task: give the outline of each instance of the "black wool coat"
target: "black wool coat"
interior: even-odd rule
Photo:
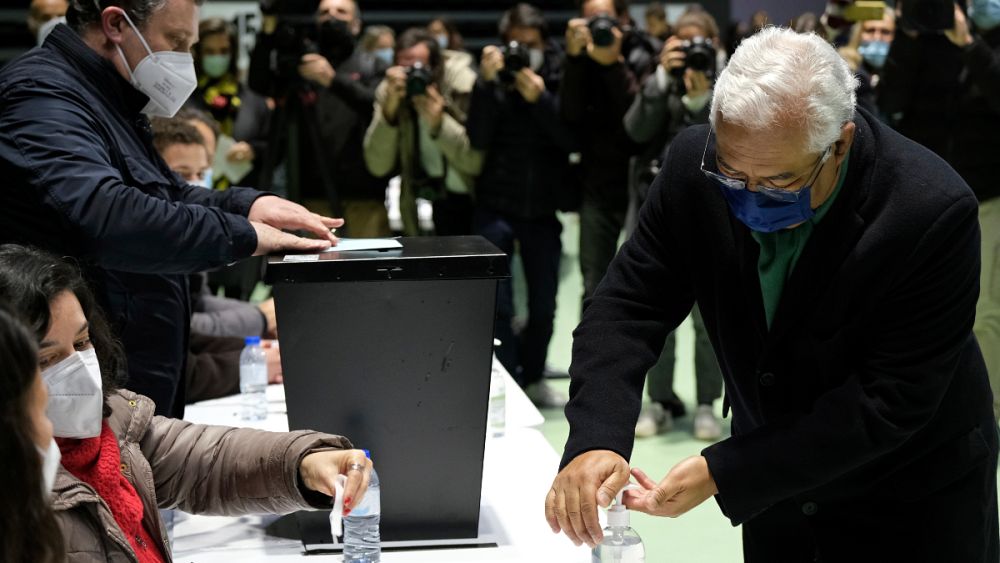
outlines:
[[[859,111],[846,182],[824,219],[816,227],[788,281],[770,331],[766,324],[757,267],[759,249],[749,230],[731,214],[718,188],[698,170],[709,126],[693,126],[678,136],[641,212],[638,227],[616,257],[574,334],[571,399],[565,411],[571,427],[562,464],[591,449],[609,449],[629,458],[647,369],[655,363],[667,333],[678,326],[697,301],[724,374],[727,410],[731,406],[733,436],[702,451],[718,487],[717,503],[734,525],[743,525],[747,561],[997,561],[998,528],[996,486],[997,432],[985,366],[972,330],[979,285],[980,254],[976,196],[942,159]],[[714,146],[705,161],[714,163]]]

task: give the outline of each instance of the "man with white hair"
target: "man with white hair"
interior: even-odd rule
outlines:
[[[574,334],[571,398],[566,410],[570,430],[561,469],[546,500],[546,516],[554,532],[564,531],[576,544],[601,542],[597,513],[634,475],[641,488],[624,493],[627,507],[654,515],[678,517],[713,496],[733,525],[743,525],[745,561],[998,561],[998,534],[996,477],[998,441],[985,365],[973,333],[980,264],[976,197],[944,161],[855,108],[856,79],[834,49],[818,37],[769,27],[743,42],[716,83],[710,126],[690,127],[675,140],[641,213],[637,229],[615,259]],[[695,303],[699,304],[727,383],[724,411],[732,406],[732,436],[679,463],[658,483],[628,463],[646,370],[655,362],[665,335],[679,325]]]

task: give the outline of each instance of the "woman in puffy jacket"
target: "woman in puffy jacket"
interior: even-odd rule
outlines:
[[[344,438],[310,431],[275,433],[247,429],[200,425],[154,415],[153,401],[118,387],[121,375],[125,373],[120,347],[114,340],[78,268],[45,252],[11,244],[0,246],[0,300],[7,301],[33,331],[38,343],[38,364],[49,393],[47,412],[62,459],[50,497],[62,534],[68,562],[170,562],[172,558],[158,508],[177,508],[194,513],[224,515],[285,512],[331,506],[336,475],[346,474],[345,514],[364,496],[372,464]]]

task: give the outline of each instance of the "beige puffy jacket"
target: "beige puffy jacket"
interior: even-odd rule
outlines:
[[[255,513],[283,513],[312,508],[322,508],[323,495],[316,494],[313,506],[304,498],[299,486],[298,469],[303,456],[314,451],[352,448],[346,438],[309,431],[276,433],[247,429],[193,424],[180,420],[154,416],[154,404],[150,399],[128,391],[120,391],[108,399],[113,411],[107,422],[118,438],[123,473],[135,487],[144,507],[143,525],[161,540],[160,548],[169,563],[171,558],[158,508],[178,508],[191,513],[215,515],[237,515]],[[107,506],[92,488],[61,467],[55,483],[53,506],[67,546],[67,561],[71,563],[136,562],[137,558]]]

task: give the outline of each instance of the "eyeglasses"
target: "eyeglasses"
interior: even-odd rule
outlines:
[[[832,151],[832,146],[829,146],[819,158],[809,176],[809,180],[796,190],[766,186],[759,184],[755,185],[755,191],[777,201],[786,202],[795,202],[799,200],[801,193],[815,182],[820,170],[829,157]],[[706,142],[701,161],[701,171],[709,178],[716,181],[724,187],[734,190],[746,190],[748,185],[745,181],[729,177],[722,174],[706,170],[705,161],[710,140],[713,132],[711,128]]]

